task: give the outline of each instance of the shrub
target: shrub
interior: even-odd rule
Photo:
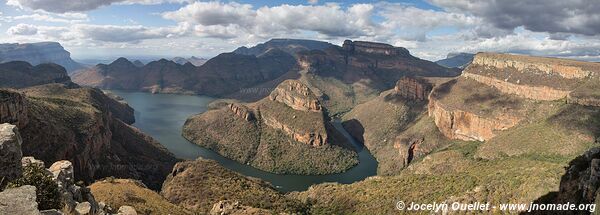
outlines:
[[[60,192],[57,183],[52,180],[52,176],[42,167],[32,165],[23,168],[23,176],[13,181],[9,182],[7,188],[13,188],[22,186],[27,185],[36,186],[36,200],[38,204],[38,209],[42,210],[53,209],[60,209],[63,207]]]

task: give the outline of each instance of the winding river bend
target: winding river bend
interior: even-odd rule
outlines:
[[[299,191],[307,190],[310,185],[326,182],[335,182],[347,184],[365,179],[376,174],[377,162],[367,149],[356,142],[343,128],[339,122],[334,123],[335,127],[339,130],[356,146],[361,148],[358,153],[360,163],[356,166],[345,172],[337,174],[307,176],[303,175],[281,175],[269,173],[226,158],[212,151],[191,143],[181,136],[182,125],[189,116],[207,111],[207,105],[215,99],[203,96],[178,95],[170,94],[153,94],[141,92],[109,91],[124,98],[135,111],[136,122],[134,125],[157,140],[176,156],[183,159],[195,159],[199,157],[214,160],[229,169],[244,175],[262,179],[269,182],[282,192]]]

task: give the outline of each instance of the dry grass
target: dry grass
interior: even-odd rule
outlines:
[[[166,214],[179,215],[192,214],[191,212],[181,207],[171,203],[166,199],[155,192],[147,188],[137,181],[128,179],[117,179],[109,178],[96,182],[89,187],[96,200],[104,202],[115,210],[124,205],[133,206],[139,214]]]

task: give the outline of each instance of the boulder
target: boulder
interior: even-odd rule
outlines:
[[[7,182],[15,179],[21,176],[22,172],[21,161],[22,157],[22,153],[21,148],[22,140],[19,134],[17,127],[13,125],[5,123],[0,125],[0,187]]]
[[[81,202],[83,203],[78,203],[75,208],[75,214],[79,215],[83,215],[92,214],[92,208],[90,203],[88,202]]]
[[[124,205],[120,207],[118,211],[118,215],[137,215],[137,213],[134,207],[125,205]]]
[[[7,189],[0,193],[0,214],[18,214],[37,215],[42,213],[37,209],[38,205],[36,201],[36,188],[33,186],[26,185],[16,188],[11,188]]]
[[[64,160],[62,161],[58,161],[53,164],[52,165],[49,169],[50,171],[53,175],[53,180],[57,181],[58,185],[66,189],[68,187],[74,184],[74,177],[73,166],[71,162],[69,161]]]
[[[43,167],[45,168],[45,163],[43,161],[35,159],[34,157],[28,156],[27,157],[23,157],[21,160],[21,163],[22,167],[32,166]]]

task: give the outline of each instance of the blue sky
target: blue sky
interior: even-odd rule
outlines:
[[[321,40],[339,44],[345,39],[375,41],[408,48],[416,56],[430,60],[440,59],[450,52],[474,52],[484,51],[522,53],[536,55],[565,57],[586,60],[600,60],[600,17],[597,13],[600,8],[593,0],[557,1],[531,0],[527,1],[513,0],[417,0],[395,1],[329,1],[319,0],[263,1],[129,0],[96,0],[76,1],[54,0],[6,0],[0,7],[0,42],[22,42],[57,41],[67,48],[75,58],[114,58],[120,56],[195,56],[210,57],[223,52],[231,51],[240,46],[249,46],[275,38],[297,38]]]

